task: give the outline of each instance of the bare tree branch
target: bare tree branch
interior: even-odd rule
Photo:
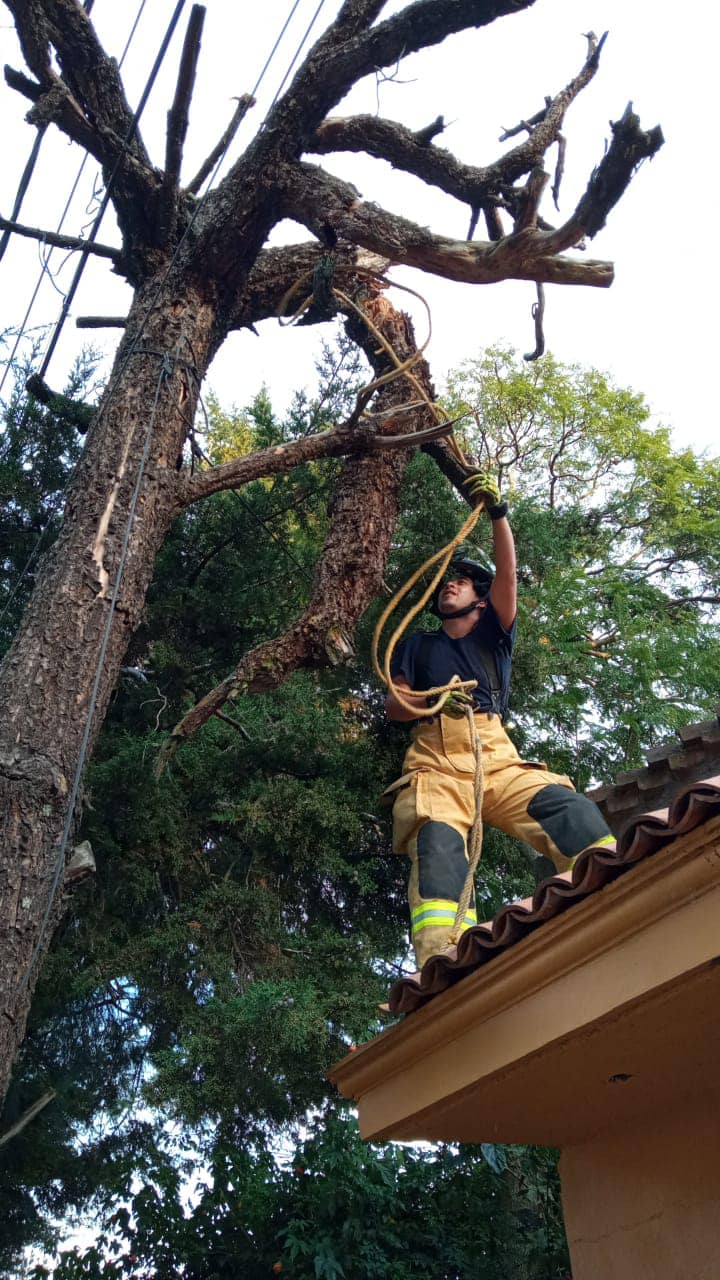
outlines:
[[[593,237],[604,226],[610,212],[625,191],[637,167],[646,159],[652,158],[663,144],[664,138],[659,125],[648,131],[641,130],[639,118],[632,110],[632,103],[628,105],[620,120],[611,124],[612,141],[600,165],[593,172],[587,187],[570,219],[557,230],[538,233],[543,237],[547,252],[555,254],[573,245],[585,236]]]
[[[122,255],[121,250],[94,242],[90,242],[81,238],[63,235],[18,223],[0,217],[0,229],[24,237],[33,238],[45,244],[70,250],[78,250],[111,260],[117,263],[121,260]]]
[[[720,604],[720,596],[716,595],[695,595],[669,600],[665,602],[664,607],[668,609],[681,608],[698,604],[707,604],[716,605]]]
[[[400,435],[382,435],[359,427],[352,431],[339,427],[251,453],[203,472],[184,475],[178,486],[177,505],[181,509],[215,493],[239,487],[261,477],[286,473],[302,463],[368,451],[383,451],[418,447],[425,442],[448,434],[451,428],[449,423],[436,423],[420,432],[411,432]]]
[[[141,166],[150,169],[150,160],[137,130],[132,129],[133,113],[127,101],[116,61],[105,53],[87,13],[76,0],[54,0],[51,6],[39,0],[4,0],[13,14],[27,64],[46,92],[56,86],[58,79],[50,64],[50,44],[55,49],[62,74],[63,87],[70,93],[87,120],[92,122],[99,134],[114,135],[117,140],[127,139],[127,147]]]
[[[250,651],[228,677],[203,697],[175,728],[158,761],[157,769],[160,773],[179,745],[190,737],[232,697],[243,691],[258,692],[274,688],[301,666],[345,663],[353,657],[352,637],[357,621],[380,589],[395,522],[400,481],[406,460],[405,453],[395,450],[346,460],[334,494],[331,527],[316,570],[312,596],[302,616],[285,634]],[[382,294],[363,298],[362,306],[402,360],[417,351],[410,318],[396,311]],[[354,315],[347,321],[349,334],[362,345],[377,374],[386,371],[387,358],[366,326]],[[403,405],[408,397],[404,378],[400,377],[383,385],[378,396],[380,411]],[[436,396],[425,360],[413,365],[413,372],[433,402]],[[415,414],[419,440],[429,424],[430,412],[424,404]]]
[[[112,179],[114,204],[127,246],[130,241],[151,248],[157,223],[155,212],[160,183],[159,175],[153,167],[138,131],[138,120],[146,95],[134,114],[128,104],[116,62],[105,53],[83,7],[74,0],[4,0],[15,16],[17,30],[28,65],[37,77],[38,85],[6,67],[7,82],[35,102],[26,119],[41,127],[53,123],[100,162],[107,184]],[[155,76],[180,9],[177,5],[150,79]],[[50,45],[55,49],[62,74],[58,77],[49,62]]]
[[[193,178],[186,188],[187,193],[196,194],[230,144],[242,121],[247,113],[255,104],[256,100],[250,94],[243,94],[237,100],[237,104],[232,117],[226,129]]]
[[[82,329],[105,328],[125,328],[127,321],[125,316],[85,316],[83,317],[77,317],[75,323],[77,328]]]
[[[27,1127],[34,1119],[56,1096],[56,1091],[52,1087],[43,1093],[20,1117],[13,1125],[0,1136],[0,1149],[4,1146]]]
[[[258,171],[267,172],[301,155],[310,137],[333,106],[342,99],[355,82],[379,68],[393,64],[415,50],[438,43],[447,36],[471,26],[483,26],[497,17],[529,6],[534,0],[419,0],[385,22],[371,27],[370,23],[382,6],[378,0],[346,0],[339,14],[311,50],[287,90],[269,114],[263,128],[217,188],[211,192],[195,224],[196,237],[194,261],[220,265],[230,291],[234,290],[264,242],[269,227],[254,226],[245,219],[244,253],[230,254],[218,230],[237,219],[240,210],[247,205],[249,187],[256,183]]]
[[[189,109],[195,82],[202,32],[206,11],[203,6],[195,4],[191,10],[182,51],[174,99],[167,120],[165,169],[160,193],[158,215],[158,243],[166,242],[173,237],[177,216],[178,191],[183,148],[189,123]]]
[[[519,233],[528,229],[534,229],[537,225],[539,204],[546,186],[549,180],[549,176],[539,165],[532,170],[522,191],[518,204],[518,211],[515,221],[515,232]]]
[[[547,248],[550,233],[529,229],[495,243],[459,241],[434,235],[427,229],[369,203],[362,202],[355,187],[306,162],[284,166],[278,177],[285,214],[303,223],[317,235],[323,223],[330,223],[340,238],[360,245],[389,259],[391,263],[407,265],[448,278],[469,283],[493,283],[507,279],[527,279],[550,283],[609,287],[613,278],[612,263],[588,259],[583,261],[555,256]]]
[[[447,150],[428,146],[426,141],[401,124],[366,115],[350,118],[330,117],[323,121],[306,147],[307,151],[322,154],[337,151],[364,151],[416,176],[476,208],[504,186],[514,182],[540,164],[547,149],[558,139],[565,115],[573,100],[590,81],[596,72],[603,40],[590,53],[577,76],[555,97],[547,99],[545,108],[530,120],[504,136],[528,127],[529,136],[524,142],[490,165],[479,168],[461,163]]]

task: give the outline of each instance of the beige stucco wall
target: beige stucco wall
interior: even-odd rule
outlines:
[[[664,1110],[655,1121],[594,1140],[583,1146],[565,1148],[560,1161],[565,1221],[571,1255],[573,1280],[717,1280],[720,1276],[720,1097],[710,1095],[680,1102],[669,1112]]]

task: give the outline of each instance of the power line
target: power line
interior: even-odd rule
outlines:
[[[152,67],[140,100],[133,115],[128,131],[122,143],[122,147],[106,185],[102,201],[87,238],[88,245],[94,242],[111,198],[113,188],[127,148],[135,135],[140,120],[172,38],[186,0],[178,0]],[[88,260],[89,255],[86,249],[81,251],[81,256],[63,304],[52,336],[38,373],[41,378],[45,376]]]
[[[256,513],[249,502],[235,487],[229,491],[267,535],[277,543],[287,558],[293,562],[300,571],[308,583],[312,586],[314,581],[312,576],[305,567],[288,548],[283,537],[270,527],[269,520],[265,520]],[[195,452],[209,465],[213,465],[209,457],[193,437],[192,444]],[[207,411],[202,397],[198,390],[198,398],[205,419],[206,431],[209,435],[209,421]]]
[[[44,136],[48,126],[45,124],[38,127],[36,135],[18,187],[10,219],[13,223],[18,220],[21,207],[36,165]],[[0,262],[3,257],[10,239],[11,231],[7,229],[0,240]],[[93,7],[94,0],[84,0],[83,7],[88,17]]]
[[[8,358],[0,384],[0,396],[27,327],[28,322],[46,273],[49,273],[49,262],[54,250],[51,250],[48,254],[36,283],[18,332],[12,352]],[[82,159],[56,228],[56,234],[60,233],[74,198],[90,154],[86,152]],[[141,0],[137,13],[118,63],[118,69],[122,67],[130,48],[147,2],[147,0]],[[90,12],[94,0],[88,0],[89,8],[86,4],[86,12]],[[5,235],[4,240],[12,234],[9,230]],[[11,220],[16,220],[15,210]],[[38,137],[34,144],[38,145]]]
[[[325,3],[325,0],[320,0],[292,60],[291,61],[279,86],[276,91],[266,116],[275,104],[281,93],[307,41]]]
[[[158,283],[122,365],[116,376],[114,387],[109,387],[95,421],[105,412],[124,373],[139,344],[150,316],[155,307],[170,276],[183,244],[188,237],[210,193],[214,181],[223,163],[232,140],[229,139],[215,166],[206,189],[196,205],[162,278]],[[276,53],[301,0],[295,0],[258,77],[251,96],[255,97]],[[261,131],[311,31],[324,4],[324,0],[320,1],[280,85],[276,91],[260,128]],[[58,321],[50,346],[39,371],[39,376],[44,376],[59,336],[59,330],[66,319],[78,276],[77,272]],[[109,199],[110,189],[120,163],[120,157],[110,178],[103,202],[91,232],[90,239],[94,238]],[[130,141],[150,91],[148,85],[136,112],[125,145]],[[21,574],[20,581],[23,580],[50,522],[41,532],[38,542]],[[20,586],[18,582],[0,617],[1,622]],[[179,0],[171,23],[173,29],[185,0]],[[157,58],[151,75],[156,74],[155,68],[159,65]],[[86,263],[88,254],[84,254],[81,267]],[[51,510],[49,522],[56,511]],[[165,48],[170,37],[166,35]],[[158,56],[164,56],[164,48]]]

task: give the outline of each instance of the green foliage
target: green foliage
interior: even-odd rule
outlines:
[[[647,426],[648,411],[641,396],[616,386],[597,370],[561,366],[549,355],[529,366],[499,347],[467,365],[450,379],[450,408],[472,403],[476,412],[466,440],[482,464],[497,472],[511,502],[519,571],[519,626],[511,705],[521,748],[572,775],[581,787],[641,763],[642,748],[687,722],[710,715],[716,702],[720,652],[716,610],[720,599],[720,461],[673,449],[667,429]]]
[[[190,1280],[232,1280],[239,1275],[254,1280],[277,1274],[292,1280],[413,1280],[422,1274],[445,1280],[558,1280],[567,1273],[558,1184],[553,1154],[527,1148],[371,1147],[361,1141],[354,1120],[341,1113],[330,1113],[314,1122],[305,1138],[283,1144],[273,1155],[266,1149],[243,1150],[218,1141],[211,1162],[194,1188],[182,1184],[174,1167],[158,1161],[141,1188],[114,1214],[100,1243],[83,1254],[67,1254],[54,1272],[55,1280],[110,1274],[136,1280],[184,1275]],[[33,1280],[43,1280],[47,1270],[38,1267]],[[191,1160],[185,1160],[186,1173],[192,1173]]]
[[[8,647],[34,583],[40,552],[46,550],[56,536],[62,508],[62,495],[69,476],[80,451],[81,439],[74,423],[66,417],[58,416],[25,393],[25,382],[33,363],[35,352],[31,350],[26,361],[17,367],[9,400],[2,406],[3,428],[0,434],[0,549],[0,655]],[[65,391],[67,397],[82,400],[92,393],[96,355],[87,349],[79,358],[70,374]]]

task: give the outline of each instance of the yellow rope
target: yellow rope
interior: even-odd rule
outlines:
[[[483,502],[478,502],[453,539],[442,549],[427,559],[394,596],[384,610],[374,630],[371,653],[374,670],[400,705],[418,718],[432,716],[440,712],[450,696],[460,690],[468,692],[477,687],[477,680],[461,681],[455,677],[446,685],[423,690],[413,690],[413,697],[438,698],[431,706],[421,707],[409,702],[393,681],[390,669],[393,652],[400,638],[412,621],[421,611],[442,579],[457,547],[466,540],[474,529],[483,508]],[[483,831],[482,816],[483,785],[482,744],[477,732],[474,716],[474,707],[470,706],[467,711],[471,745],[475,761],[474,786],[475,813],[470,835],[468,871],[457,908],[453,926],[448,936],[448,946],[457,943],[473,891],[475,872],[481,856]],[[422,386],[408,370],[420,358],[431,337],[431,323],[426,341],[409,360],[401,362],[390,344],[365,313],[344,293],[335,289],[335,295],[359,315],[395,364],[395,369],[377,379],[366,388],[364,394],[403,374],[427,405],[438,421],[450,421],[449,416],[442,406],[430,400]],[[399,603],[431,566],[440,563],[429,585],[392,634],[381,667],[378,655],[380,637],[386,622]],[[468,462],[452,432],[447,440],[458,462],[469,470]],[[429,308],[420,294],[414,294],[424,302],[430,322]]]
[[[469,692],[477,687],[477,680],[461,681],[456,675],[447,685],[412,691],[415,698],[437,698],[430,706],[421,707],[409,702],[393,681],[390,669],[394,649],[405,630],[423,608],[442,579],[457,547],[470,536],[483,509],[483,502],[478,502],[453,539],[438,552],[428,558],[393,597],[382,613],[374,631],[371,651],[374,671],[400,705],[416,718],[430,717],[439,713],[455,691]],[[428,334],[423,344],[408,358],[400,360],[390,343],[362,308],[342,290],[333,288],[334,296],[357,314],[389,357],[395,367],[367,384],[359,394],[366,400],[379,388],[401,376],[405,377],[438,422],[450,422],[450,416],[440,404],[431,400],[421,383],[410,371],[421,359],[432,335],[431,313],[426,299],[408,286],[394,285],[419,299],[425,307],[428,318]],[[455,920],[448,939],[449,945],[457,942],[473,890],[474,875],[482,850],[482,800],[483,794],[482,747],[474,721],[474,708],[469,706],[467,713],[472,748],[475,760],[474,790],[475,815],[470,834],[469,864],[465,883],[457,908]],[[426,572],[435,564],[439,565],[429,585],[392,634],[381,666],[378,654],[380,638],[385,624],[399,603]],[[283,321],[285,310],[301,286],[313,276],[311,271],[297,280],[284,296],[280,308],[280,323],[292,324],[305,312],[312,302],[312,293],[304,299],[291,317]],[[452,430],[446,441],[457,462],[467,470],[472,470]]]
[[[455,550],[469,535],[475,526],[483,507],[480,503],[469,515],[454,538],[444,547],[426,560],[411,576],[401,589],[393,597],[383,611],[374,631],[371,650],[373,666],[376,673],[403,707],[419,717],[431,717],[439,712],[452,692],[463,691],[468,692],[478,686],[476,680],[462,681],[454,679],[450,684],[412,692],[414,697],[439,697],[437,702],[425,708],[409,703],[395,684],[390,673],[390,666],[394,650],[400,638],[411,622],[424,607],[445,573]],[[425,572],[439,562],[439,566],[430,583],[414,606],[408,611],[400,624],[391,635],[382,666],[379,661],[378,653],[380,638],[386,622],[401,601]]]
[[[429,717],[439,712],[452,693],[460,690],[468,692],[477,686],[477,681],[461,681],[454,679],[450,684],[427,690],[413,691],[418,697],[437,697],[437,701],[427,708],[419,708],[407,701],[392,679],[390,665],[397,642],[410,623],[422,609],[445,573],[455,550],[472,532],[483,508],[481,503],[475,507],[454,538],[442,550],[426,560],[385,609],[375,629],[372,644],[372,659],[375,672],[405,709],[416,713],[418,717]],[[421,358],[432,337],[432,321],[429,307],[422,295],[407,286],[393,285],[413,295],[423,303],[428,317],[428,333],[423,343],[405,360],[400,359],[390,343],[363,309],[344,291],[333,287],[333,295],[359,317],[391,360],[395,367],[367,384],[360,394],[366,399],[378,389],[404,375],[438,422],[450,422],[450,416],[442,406],[431,399],[420,382],[410,371]],[[427,589],[391,636],[382,667],[378,657],[379,639],[386,622],[400,601],[430,567],[439,562],[440,566]],[[281,323],[290,324],[297,320],[312,303],[312,293],[306,296],[292,315],[283,321],[284,314],[291,300],[306,281],[312,279],[312,272],[307,272],[293,284],[284,296],[279,309]],[[461,466],[471,469],[452,431],[447,438],[448,445]]]
[[[474,874],[481,856],[483,828],[482,817],[483,783],[482,758],[482,743],[477,732],[473,708],[469,707],[467,711],[469,726],[471,745],[475,760],[474,789],[475,814],[470,834],[469,863],[465,883],[459,900],[454,923],[448,938],[448,945],[455,945],[459,940],[461,929],[472,895],[474,884]]]

